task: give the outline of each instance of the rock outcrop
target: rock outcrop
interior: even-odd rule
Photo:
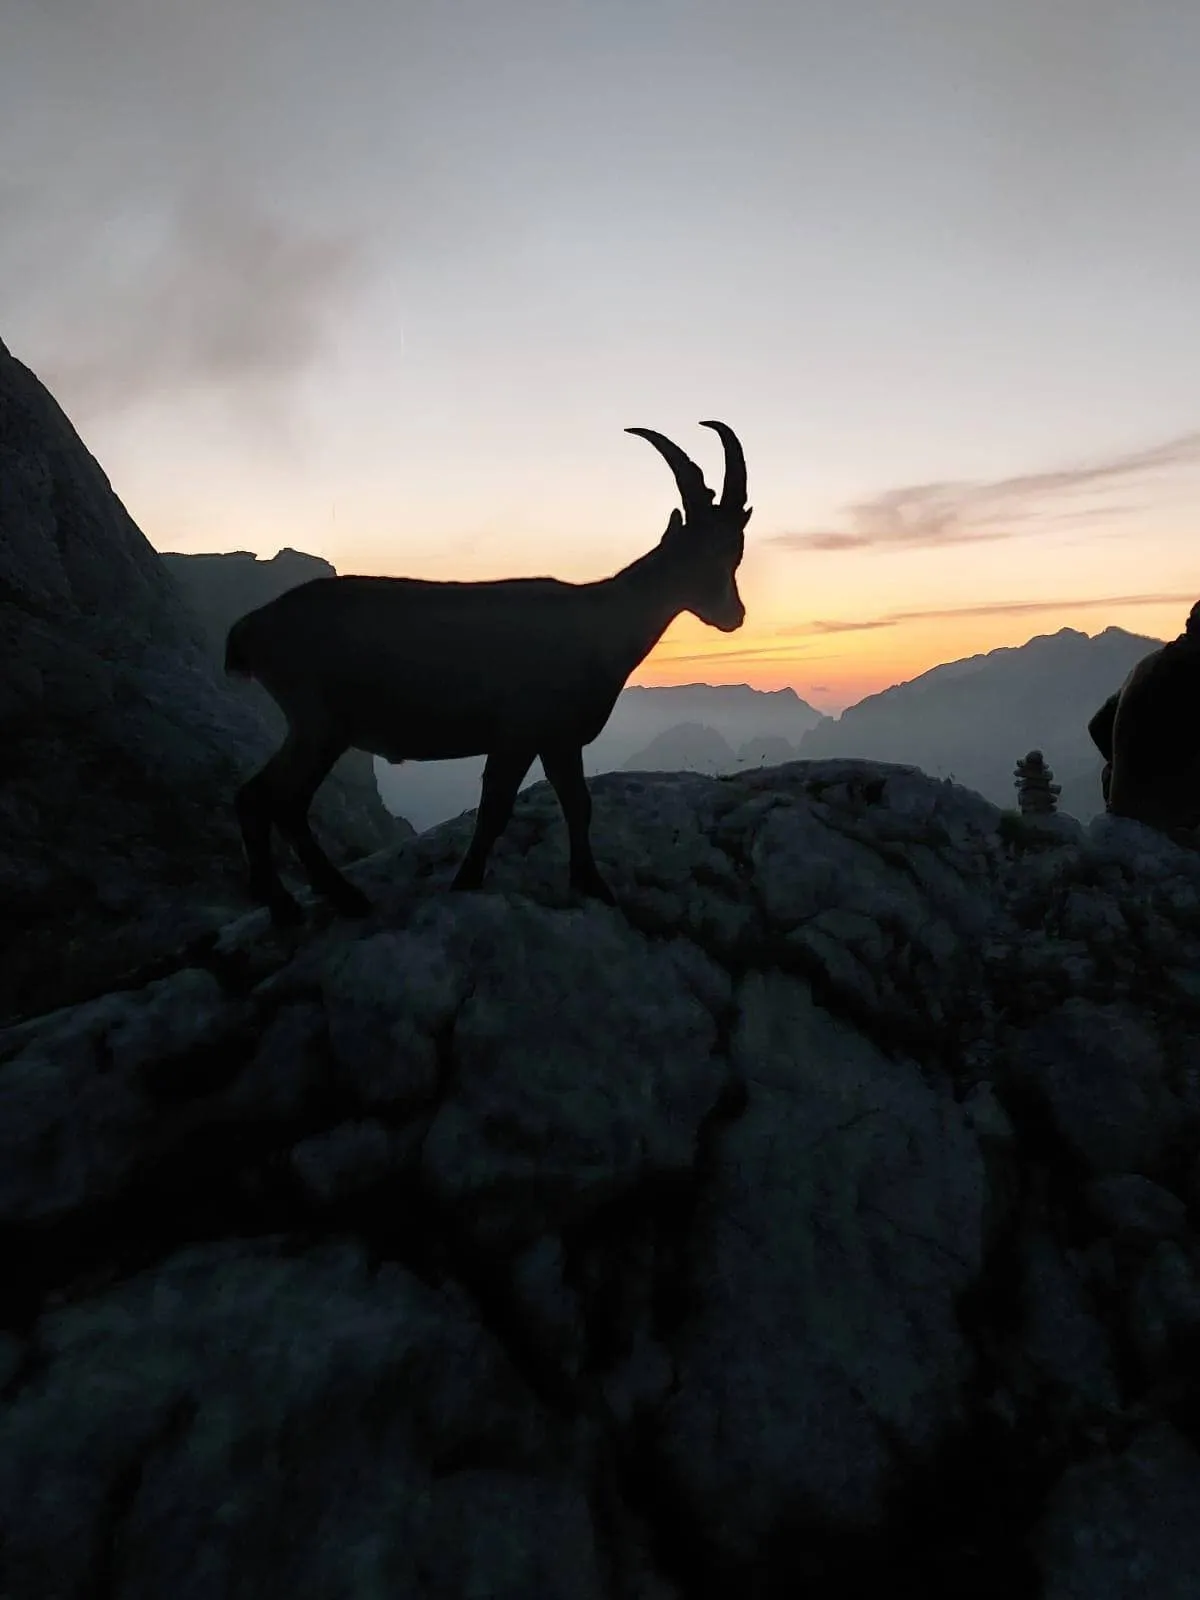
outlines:
[[[260,712],[228,687],[205,653],[200,625],[62,411],[32,373],[0,347],[0,1018],[37,1010],[110,984],[126,969],[233,914],[243,901],[241,857],[231,807],[234,786],[277,742]],[[317,822],[341,855],[361,855],[408,831],[387,813],[376,791],[333,778],[318,799]]]
[[[1059,1600],[1194,1594],[1200,1475],[1200,858],[1130,822],[1019,818],[908,768],[829,760],[722,778],[611,775],[594,780],[596,857],[622,901],[618,910],[567,898],[565,830],[546,784],[522,795],[483,894],[445,893],[471,819],[443,825],[349,869],[379,907],[362,925],[318,919],[293,938],[252,912],[149,981],[0,1033],[0,1225],[8,1252],[0,1303],[0,1592],[32,1600],[177,1596],[633,1597],[832,1596],[879,1591]]]

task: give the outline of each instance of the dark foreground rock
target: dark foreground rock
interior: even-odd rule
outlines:
[[[59,407],[37,379],[0,344],[0,1020],[42,1009],[112,984],[127,970],[234,914],[243,901],[241,855],[230,804],[235,787],[277,744],[277,729],[250,700],[227,683],[205,651],[203,628]],[[314,807],[318,825],[339,856],[358,857],[411,830],[385,811],[374,782],[332,775]]]
[[[570,901],[562,823],[545,784],[524,795],[483,894],[446,893],[470,821],[446,825],[350,869],[379,910],[353,926],[314,911],[307,931],[285,938],[252,912],[173,973],[0,1033],[0,1593],[41,1600],[219,1597],[785,1597],[879,1592],[1097,1600],[1195,1593],[1200,1372],[1200,858],[1130,823],[1021,822],[910,769],[831,760],[725,779],[611,776],[594,780],[597,855],[622,909]]]

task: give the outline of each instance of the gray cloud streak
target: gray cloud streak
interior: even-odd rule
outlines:
[[[693,663],[753,660],[768,662],[774,661],[785,664],[794,661],[801,661],[805,664],[815,661],[838,659],[829,653],[815,654],[788,649],[784,644],[772,646],[762,646],[724,651],[705,651],[681,654],[657,653],[651,657],[655,664],[686,662]]]
[[[1086,523],[1129,513],[1140,508],[1127,502],[1075,506],[1062,503],[1079,494],[1159,488],[1166,474],[1200,466],[1200,431],[1194,431],[1145,449],[1080,467],[1024,474],[988,482],[939,482],[894,488],[846,507],[847,527],[775,534],[771,542],[796,551],[917,548],[1000,540],[1068,523]]]
[[[1191,605],[1197,596],[1189,591],[1168,593],[1030,601],[993,602],[953,607],[935,608],[896,612],[873,618],[852,620],[813,620],[803,625],[779,630],[779,638],[797,638],[889,628],[911,622],[981,616],[1011,616],[1085,609],[1116,609],[1168,604]]]

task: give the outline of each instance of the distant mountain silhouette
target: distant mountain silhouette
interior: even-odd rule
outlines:
[[[775,691],[761,691],[744,684],[716,686],[700,683],[675,686],[626,688],[606,728],[590,748],[591,760],[605,763],[604,771],[625,765],[631,756],[673,725],[702,724],[720,735],[734,751],[749,740],[775,737],[797,746],[806,734],[830,720],[788,688]]]
[[[623,771],[683,771],[704,773],[709,775],[730,774],[749,768],[780,765],[797,758],[797,747],[787,740],[772,734],[761,735],[747,740],[735,750],[723,736],[706,723],[679,723],[665,730],[623,763]]]
[[[625,771],[688,771],[714,775],[731,771],[737,764],[735,753],[727,741],[712,728],[700,723],[683,723],[672,726],[656,736],[644,750],[630,757],[623,765]]]
[[[798,757],[798,748],[787,740],[776,736],[766,735],[747,740],[737,751],[737,770],[783,764]]]
[[[1032,748],[1041,748],[1062,787],[1059,809],[1084,820],[1103,809],[1099,778],[1102,762],[1087,734],[1087,720],[1139,660],[1162,641],[1111,627],[1093,638],[1070,627],[1009,647],[942,664],[909,681],[867,697],[803,736],[798,754],[805,760],[837,755],[913,763],[932,776],[950,776],[1002,806],[1015,804],[1012,770],[1016,758]]]

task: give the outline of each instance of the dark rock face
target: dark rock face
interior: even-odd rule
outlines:
[[[192,934],[233,914],[242,902],[240,849],[230,803],[236,784],[268,755],[275,741],[260,712],[226,685],[206,654],[201,626],[60,408],[34,375],[0,346],[0,1018],[40,1010],[111,983],[128,968],[178,947]],[[351,857],[377,848],[405,831],[384,809],[375,790],[332,779],[316,807],[317,822],[340,854]]]
[[[259,1595],[704,1600],[912,1592],[938,1600],[1102,1600],[1194,1594],[1200,1475],[1200,857],[1129,821],[1012,820],[974,794],[905,767],[827,760],[726,777],[611,774],[594,780],[596,853],[621,909],[565,896],[566,832],[547,784],[522,795],[483,894],[446,894],[471,819],[446,824],[349,869],[379,907],[363,924],[328,919],[286,938],[253,911],[157,979],[0,1033],[0,1592],[28,1600]]]

